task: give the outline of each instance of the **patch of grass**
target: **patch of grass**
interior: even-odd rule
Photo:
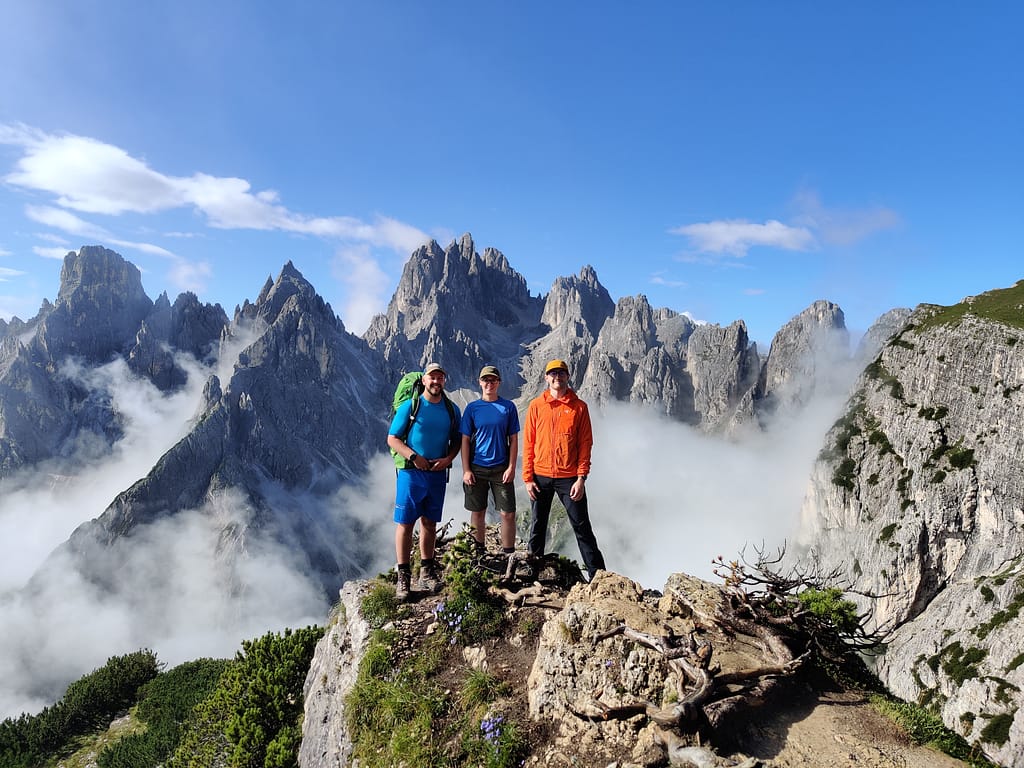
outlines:
[[[495,713],[482,718],[479,723],[476,735],[464,741],[464,746],[469,755],[471,765],[478,765],[484,768],[510,768],[520,765],[527,752],[527,746],[523,734],[517,722],[500,713]]]
[[[511,685],[507,682],[485,670],[477,669],[471,669],[463,683],[461,691],[461,699],[465,708],[470,708],[491,703],[500,696],[508,696],[511,692]]]
[[[897,523],[893,523],[884,527],[880,533],[878,538],[879,542],[885,542],[889,540],[893,535],[897,527]]]
[[[1011,672],[1021,666],[1024,662],[1024,652],[1016,656],[1007,666],[1005,671],[1008,673]]]
[[[880,429],[875,429],[870,434],[868,439],[870,444],[878,446],[880,455],[885,455],[888,453],[893,453],[894,451],[890,441],[884,433]]]
[[[964,469],[971,466],[975,466],[977,462],[974,457],[974,450],[963,446],[959,443],[950,448],[946,453],[946,457],[952,467],[959,469]]]
[[[944,470],[937,470],[930,479],[930,482],[934,484],[939,484],[946,478],[947,474]]]
[[[964,649],[959,641],[955,641],[942,650],[939,655],[942,659],[942,670],[950,679],[958,685],[962,685],[966,680],[979,677],[980,672],[979,665],[988,655],[988,650],[980,647],[972,647]]]
[[[1018,590],[1008,605],[1003,609],[995,613],[989,621],[982,624],[973,630],[974,634],[980,639],[984,639],[993,630],[1004,625],[1018,617],[1022,608],[1024,608],[1024,589],[1018,580]]]
[[[945,726],[939,717],[921,706],[908,703],[890,696],[875,694],[871,700],[875,709],[900,725],[916,743],[932,747],[950,756],[963,761],[976,768],[995,768],[994,764],[985,759],[978,749],[969,745],[965,739]]]
[[[857,465],[853,458],[846,457],[838,465],[832,476],[832,481],[834,485],[844,488],[850,491],[854,490],[854,478]]]
[[[1002,678],[990,676],[987,679],[996,684],[996,690],[994,694],[994,699],[998,702],[1004,704],[1010,704],[1010,698],[1009,691],[1019,692],[1020,688],[1014,684]]]
[[[361,607],[361,615],[373,629],[379,629],[399,616],[402,606],[396,599],[394,586],[378,579],[369,590],[362,600]]]
[[[957,325],[968,315],[996,321],[1012,327],[1024,328],[1024,279],[1009,288],[993,290],[968,299],[958,304],[946,307],[931,305],[929,315],[918,323],[916,332],[920,332],[943,325]]]
[[[980,740],[985,743],[997,745],[1003,745],[1008,741],[1010,728],[1016,714],[1016,709],[1012,712],[1008,713],[1002,713],[990,717],[985,715],[982,717],[989,717],[989,720],[982,730],[980,736]]]

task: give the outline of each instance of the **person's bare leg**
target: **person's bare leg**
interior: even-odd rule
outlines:
[[[436,523],[425,517],[420,517],[420,552],[422,560],[433,560],[435,552],[436,532]]]
[[[486,510],[471,511],[471,525],[474,531],[474,537],[478,544],[483,545],[485,542],[485,516]]]
[[[501,512],[500,536],[502,547],[507,550],[515,548],[516,528],[516,519],[515,512]]]
[[[413,531],[414,525],[408,524],[396,523],[395,540],[396,562],[401,565],[409,564],[411,559]]]

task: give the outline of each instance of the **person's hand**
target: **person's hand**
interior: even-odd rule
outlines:
[[[471,486],[475,484],[475,477],[474,473],[470,470],[465,470],[463,476],[463,484]]]
[[[437,471],[447,469],[451,464],[453,460],[451,457],[445,456],[437,459],[432,460],[430,469],[433,471]]]
[[[525,483],[525,487],[529,496],[530,500],[536,500],[539,489],[537,483],[533,481],[528,481],[530,482]]]
[[[582,478],[578,478],[572,486],[570,490],[570,498],[574,501],[578,501],[585,497],[586,493],[585,484],[585,480]]]
[[[509,466],[503,473],[502,478],[502,483],[507,484],[513,482],[515,472],[513,467]]]

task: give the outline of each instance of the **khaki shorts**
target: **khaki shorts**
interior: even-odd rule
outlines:
[[[474,474],[476,482],[473,486],[463,484],[465,495],[465,508],[470,512],[485,511],[488,506],[488,492],[492,493],[494,498],[494,506],[499,512],[514,513],[516,509],[513,483],[502,483],[502,477],[508,465],[489,467],[482,467],[471,463],[470,468]]]

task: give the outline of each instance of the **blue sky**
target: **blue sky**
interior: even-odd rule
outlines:
[[[443,244],[469,230],[478,246],[500,249],[539,295],[557,278],[591,263],[614,298],[644,293],[650,301],[722,325],[743,318],[753,339],[765,345],[786,320],[820,297],[838,302],[855,332],[891,307],[944,303],[1020,280],[1024,219],[1024,14],[1019,3],[909,3],[481,2],[77,2],[0,0],[4,24],[0,32],[0,317],[28,318],[57,293],[62,254],[83,244],[104,243],[140,266],[149,296],[190,290],[230,312],[291,259],[356,333],[387,303],[410,251],[431,236]]]

